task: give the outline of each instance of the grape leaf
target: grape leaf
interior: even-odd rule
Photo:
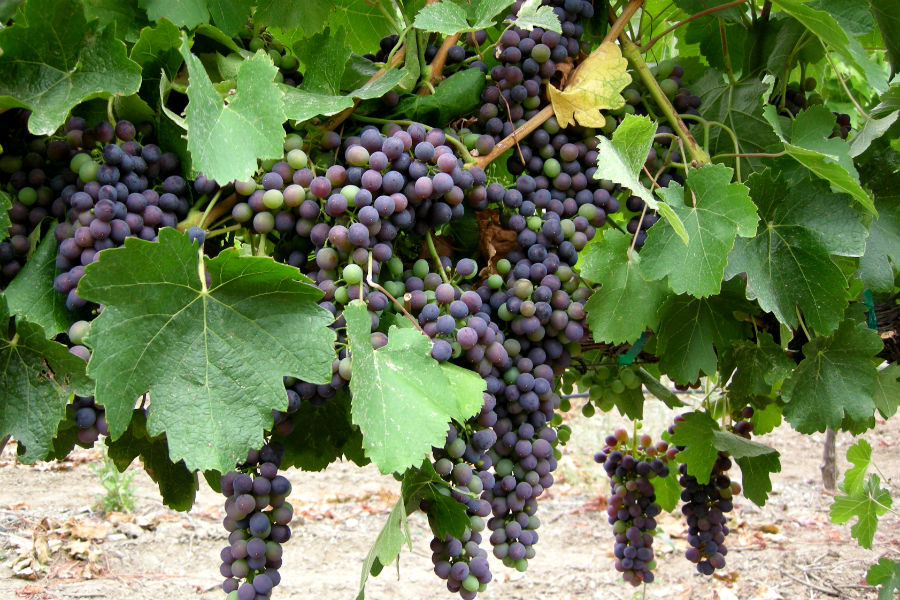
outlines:
[[[136,398],[149,390],[151,397],[147,428],[151,437],[166,432],[172,461],[184,460],[189,470],[213,469],[225,472],[245,457],[248,449],[263,446],[263,430],[272,428],[272,410],[286,410],[287,400],[282,378],[285,374],[320,384],[330,380],[335,334],[328,326],[332,315],[315,304],[321,295],[297,270],[267,258],[239,256],[237,249],[229,249],[201,263],[197,247],[175,229],[163,228],[156,243],[129,237],[123,248],[104,250],[79,282],[78,293],[85,299],[105,305],[102,314],[93,321],[88,344],[94,350],[88,371],[97,381],[96,402],[105,406],[112,439],[124,434]],[[207,287],[204,272],[208,273],[211,282]]]
[[[525,0],[517,12],[515,20],[507,20],[508,23],[513,22],[517,27],[531,32],[535,27],[562,33],[561,22],[551,6],[542,5],[541,0]]]
[[[840,524],[846,522],[855,517],[859,520],[851,528],[851,534],[863,548],[871,549],[879,517],[888,511],[892,505],[891,490],[881,487],[880,477],[873,473],[868,477],[860,494],[842,495],[836,496],[830,508],[830,514],[832,522]]]
[[[420,468],[409,469],[403,476],[401,494],[406,504],[406,511],[410,514],[419,509],[420,501],[425,500],[429,505],[427,513],[432,532],[437,537],[443,538],[448,535],[458,538],[462,538],[466,530],[471,524],[464,504],[458,502],[450,496],[450,485],[437,475],[430,460],[426,459]]]
[[[211,18],[219,30],[229,37],[237,37],[242,27],[245,26],[250,16],[251,10],[254,4],[253,0],[212,0],[207,2],[207,8]]]
[[[747,187],[739,183],[730,183],[734,171],[722,165],[715,164],[687,170],[686,188],[674,183],[656,191],[679,217],[686,228],[689,242],[683,245],[672,227],[666,221],[650,229],[642,253],[642,273],[649,279],[661,279],[668,276],[669,287],[679,294],[686,293],[699,297],[707,297],[720,291],[728,254],[732,249],[736,236],[753,237],[758,218]]]
[[[420,464],[433,446],[441,446],[445,440],[448,422],[452,419],[462,422],[479,411],[483,402],[484,381],[476,374],[450,364],[440,364],[430,357],[430,340],[417,330],[390,328],[388,345],[375,351],[369,342],[371,321],[364,304],[358,301],[349,303],[344,311],[353,361],[351,383],[353,421],[362,431],[366,453],[383,473],[402,472],[409,467]]]
[[[772,386],[781,381],[791,373],[794,363],[785,354],[769,333],[761,331],[757,335],[757,343],[743,339],[732,344],[731,357],[736,368],[728,387],[729,398],[739,400],[748,399],[760,395],[768,395],[772,393]],[[723,376],[729,375],[723,370]]]
[[[124,43],[116,38],[113,26],[100,31],[96,22],[87,23],[81,4],[74,0],[32,0],[24,5],[24,19],[9,27],[0,30],[0,102],[0,108],[22,107],[33,110],[27,125],[33,134],[49,134],[56,130],[74,106],[85,100],[117,94],[129,95],[137,92],[141,81],[141,68],[127,57]]]
[[[346,96],[336,96],[313,93],[282,84],[278,84],[279,89],[283,92],[283,105],[286,118],[302,122],[318,115],[330,116],[354,105],[352,99]]]
[[[772,489],[770,473],[782,471],[778,452],[769,446],[747,439],[727,431],[716,431],[712,433],[716,449],[728,453],[740,466],[742,473],[742,483],[745,496],[759,506],[763,506],[767,499],[768,494]]]
[[[657,200],[653,195],[640,181],[640,175],[657,130],[655,123],[647,117],[631,115],[626,115],[614,133],[611,140],[603,136],[598,137],[599,144],[598,149],[597,168],[594,174],[595,180],[607,179],[626,187],[634,194],[642,198],[649,208],[656,210],[668,221],[687,245],[688,237],[683,224],[677,214],[666,204]]]
[[[887,292],[893,288],[895,275],[900,269],[900,205],[895,198],[883,198],[876,195],[875,206],[878,211],[878,215],[870,224],[865,253],[860,260],[859,275],[864,285],[875,291]]]
[[[11,223],[8,212],[12,205],[12,201],[8,193],[0,189],[0,242],[8,238],[8,229]]]
[[[397,106],[394,113],[404,119],[409,119],[427,123],[447,123],[464,114],[472,111],[481,105],[481,93],[485,85],[484,74],[472,73],[478,69],[466,69],[453,74],[441,82],[436,88],[434,93],[425,96],[413,95],[405,97]]]
[[[346,44],[347,33],[344,29],[331,30],[331,28],[315,35],[297,48],[297,57],[306,67],[302,84],[302,89],[309,92],[323,94],[338,94],[345,66],[351,54],[350,48]]]
[[[898,119],[900,116],[900,110],[895,110],[880,118],[872,117],[866,120],[862,127],[853,137],[850,143],[849,157],[855,158],[864,152],[871,144],[875,140],[885,134]]]
[[[803,345],[803,359],[782,387],[782,397],[785,403],[784,416],[797,431],[803,433],[822,432],[828,427],[835,429],[840,427],[845,416],[858,422],[873,416],[875,408],[873,397],[878,372],[871,359],[884,347],[877,331],[868,329],[865,322],[857,322],[849,318],[842,322],[833,334],[817,337]]]
[[[678,471],[671,462],[668,476],[663,478],[659,477],[655,477],[650,480],[653,487],[656,498],[656,502],[664,512],[672,512],[680,501],[681,487],[678,482]]]
[[[868,0],[870,9],[881,33],[886,49],[886,55],[891,67],[891,76],[895,75],[900,69],[900,13],[890,8],[890,4],[879,2],[875,0]]]
[[[782,424],[782,409],[778,404],[766,398],[770,402],[762,407],[755,405],[753,417],[750,420],[754,427],[753,431],[755,435],[763,435],[772,431]]]
[[[834,114],[822,105],[817,105],[800,112],[791,123],[790,135],[786,136],[775,107],[767,104],[763,109],[763,114],[784,146],[785,152],[817,176],[829,181],[832,186],[838,190],[848,193],[868,211],[874,214],[875,210],[872,199],[859,183],[859,175],[849,154],[850,146],[845,140],[830,137],[834,126]]]
[[[644,367],[640,367],[635,371],[642,382],[647,391],[663,402],[668,408],[675,408],[684,406],[684,403],[665,385],[655,376],[649,372]]]
[[[364,600],[364,588],[369,575],[377,576],[385,566],[396,560],[405,542],[411,552],[412,549],[412,541],[408,525],[404,498],[400,497],[396,503],[383,527],[369,551],[363,563],[359,590],[356,600]]]
[[[761,218],[756,238],[736,240],[725,274],[727,279],[746,272],[748,288],[764,310],[774,313],[778,320],[794,328],[798,327],[797,306],[802,309],[806,323],[816,333],[826,333],[834,329],[841,320],[847,301],[847,283],[845,277],[828,255],[859,256],[864,247],[866,231],[854,209],[849,206],[846,195],[832,193],[824,182],[806,179],[803,185],[787,186],[783,178],[768,171],[751,175],[747,182]]]
[[[0,367],[0,438],[11,434],[20,443],[21,461],[30,464],[46,456],[49,452],[60,422],[64,418],[66,405],[73,392],[89,393],[93,383],[85,376],[85,364],[83,360],[69,353],[65,345],[47,339],[42,328],[21,318],[16,320],[14,331],[9,326],[10,315],[4,297],[0,296]]]
[[[139,0],[140,5],[146,9],[148,18],[154,22],[164,18],[168,19],[178,26],[190,29],[203,23],[207,23],[209,19],[209,13],[207,9],[207,0],[181,0],[177,2],[172,2],[168,0]]]
[[[582,256],[581,276],[588,280],[602,285],[595,290],[585,305],[587,320],[596,341],[617,344],[635,341],[647,328],[655,329],[658,324],[657,309],[668,294],[664,281],[645,281],[640,271],[641,255],[637,252],[628,252],[631,241],[630,237],[615,229],[608,229],[601,239],[595,239],[586,247]]]
[[[900,563],[886,558],[881,558],[878,562],[872,565],[869,569],[866,575],[866,583],[873,586],[882,585],[877,600],[891,600],[897,596],[897,592],[900,591]]]
[[[42,327],[46,336],[51,338],[62,332],[66,331],[75,320],[73,314],[65,307],[65,296],[56,292],[53,288],[53,282],[58,273],[56,266],[57,241],[51,229],[46,235],[36,250],[26,262],[22,270],[8,286],[5,293],[9,309],[11,313]]]
[[[333,2],[329,0],[306,0],[301,3],[294,0],[259,0],[253,15],[253,24],[265,26],[272,33],[274,37],[289,47],[293,47],[297,41],[308,38],[321,31],[325,28],[330,14],[333,9]]]
[[[467,20],[467,14],[464,8],[451,0],[443,0],[426,6],[417,13],[413,22],[414,27],[421,30],[440,33],[446,36],[473,30]]]
[[[181,48],[189,74],[187,93],[189,102],[186,108],[186,122],[188,130],[188,149],[191,154],[194,169],[210,178],[223,182],[247,179],[257,170],[257,159],[277,158],[283,156],[282,142],[284,131],[282,125],[286,118],[283,106],[283,92],[273,80],[277,70],[269,56],[261,50],[241,64],[236,83],[236,92],[225,105],[213,86],[200,60],[191,53],[185,36]]]
[[[551,84],[546,88],[558,122],[562,128],[577,123],[586,127],[603,127],[605,118],[600,111],[606,109],[618,109],[626,103],[620,92],[631,82],[631,76],[627,73],[628,62],[622,55],[618,45],[613,42],[603,42],[585,59],[579,65],[562,91]]]
[[[179,49],[181,42],[180,29],[167,19],[162,19],[153,27],[146,27],[141,30],[139,38],[131,50],[130,59],[142,66],[143,76],[140,88],[140,96],[153,106],[157,105],[160,99],[159,87],[160,75],[163,71],[170,80],[176,76],[178,69],[183,62]]]
[[[743,291],[738,285],[726,284],[722,294],[704,299],[699,299],[688,296],[671,296],[664,302],[659,311],[660,324],[657,335],[657,354],[660,358],[659,368],[678,383],[687,384],[696,381],[700,374],[713,375],[717,368],[717,352],[722,353],[731,347],[733,340],[744,338],[743,325],[733,317],[733,312],[746,304],[742,297]]]
[[[115,25],[117,37],[128,42],[135,42],[138,38],[140,29],[147,24],[145,13],[139,9],[137,0],[83,0],[85,18],[89,21],[97,19],[102,28],[111,23]]]
[[[723,123],[734,132],[735,140],[721,127],[710,127],[709,132],[709,145],[708,150],[710,155],[738,153],[742,154],[763,153],[767,151],[769,146],[778,143],[778,139],[764,118],[762,112],[763,102],[761,98],[768,88],[759,79],[751,78],[733,85],[718,70],[710,69],[692,86],[693,92],[701,98],[700,113],[705,120]],[[751,157],[736,159],[725,159],[727,165],[739,159],[742,174],[746,177],[747,171],[760,170],[763,166],[763,159]],[[691,129],[696,139],[703,139],[704,130],[700,124]]]
[[[400,33],[396,29],[392,15],[396,14],[391,0],[333,0],[334,9],[329,16],[329,23],[334,30],[342,26],[348,31],[348,41],[353,51],[361,54],[377,48],[381,38],[393,34]]]
[[[875,390],[873,397],[874,402],[877,409],[884,419],[888,419],[896,412],[900,403],[900,365],[893,363],[878,371]]]
[[[341,457],[345,447],[354,436],[356,431],[350,420],[350,394],[344,390],[322,406],[316,407],[306,401],[301,402],[299,410],[290,416],[295,425],[293,432],[286,436],[277,435],[273,438],[284,446],[283,467],[292,466],[308,471],[320,471]]]
[[[108,454],[120,472],[124,472],[134,459],[139,457],[144,468],[153,481],[158,484],[163,503],[173,509],[180,511],[188,511],[193,505],[196,493],[199,487],[196,473],[188,470],[182,460],[174,464],[169,458],[168,445],[165,436],[149,436],[146,427],[146,415],[142,409],[135,409],[127,430],[115,441],[107,440]]]
[[[848,462],[852,463],[854,466],[846,471],[841,487],[846,494],[853,496],[858,495],[862,493],[866,473],[871,462],[872,446],[864,439],[860,439],[848,449],[846,454]]]
[[[862,47],[855,39],[848,37],[841,25],[834,17],[822,10],[818,10],[800,0],[774,0],[773,4],[795,18],[806,26],[819,40],[826,48],[831,47],[850,65],[854,67],[877,92],[884,92],[887,88],[887,77],[883,70],[873,61],[869,59]]]
[[[718,456],[718,451],[714,445],[714,434],[718,429],[716,422],[705,412],[695,411],[682,415],[684,420],[676,423],[671,438],[673,444],[685,448],[677,453],[677,460],[686,465],[687,474],[695,477],[700,484],[704,485],[708,483],[713,466]]]
[[[827,12],[840,24],[849,37],[857,38],[872,32],[875,26],[874,18],[869,8],[867,0],[815,0],[809,3],[810,7]]]

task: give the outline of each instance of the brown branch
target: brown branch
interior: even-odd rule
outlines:
[[[746,3],[747,0],[734,0],[734,1],[707,9],[690,16],[674,24],[653,38],[645,45],[640,47],[642,52],[646,52],[660,39],[672,31],[686,24],[710,14]]]
[[[435,85],[442,76],[442,72],[447,60],[449,50],[456,44],[460,37],[459,33],[446,37],[431,63],[431,74],[429,80],[432,85]],[[419,90],[417,95],[428,95],[431,91],[428,86],[424,84]]]
[[[490,153],[477,159],[474,164],[483,169],[499,156],[517,144],[519,140],[529,135],[555,114],[552,104],[548,104],[538,113],[504,139],[497,143]],[[601,43],[612,42],[623,32],[625,27],[637,10],[641,7],[643,0],[631,0],[612,25]],[[578,67],[572,73],[568,80],[573,80]]]
[[[360,102],[360,99],[355,98],[352,106],[347,108],[331,117],[323,126],[325,130],[333,130],[346,120],[353,112]],[[394,67],[401,63],[405,59],[406,49],[405,44],[395,53],[390,63],[389,67]],[[382,77],[387,72],[388,68],[382,67],[372,75],[365,85],[367,85]]]

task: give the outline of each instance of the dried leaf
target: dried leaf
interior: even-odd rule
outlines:
[[[562,128],[576,123],[586,127],[602,127],[606,120],[600,110],[615,109],[624,105],[624,99],[620,93],[631,81],[631,77],[627,72],[627,60],[622,57],[619,47],[613,42],[604,42],[584,60],[575,71],[569,84],[563,92],[552,85],[548,86],[548,94],[557,119]]]

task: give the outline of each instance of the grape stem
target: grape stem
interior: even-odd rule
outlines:
[[[449,284],[450,282],[436,250],[430,230],[426,231],[426,243],[430,254],[435,263],[435,266],[442,278],[443,282]]]
[[[368,266],[366,280],[369,286],[377,290],[386,295],[410,321],[416,329],[420,331],[423,335],[427,335],[416,319],[411,314],[402,303],[397,300],[388,290],[375,281],[372,275],[372,260],[373,262],[372,252],[369,252],[368,261]]]
[[[445,38],[437,52],[431,63],[431,74],[428,81],[431,85],[435,85],[442,76],[442,72],[447,60],[449,50],[456,44],[460,37],[460,33],[456,33]],[[422,96],[434,93],[433,89],[429,90],[424,84],[419,90],[417,94]]]
[[[201,217],[200,221],[198,225],[199,227],[203,228],[206,221],[207,217],[210,213],[212,209],[218,201],[223,190],[219,189],[210,201]]]
[[[642,82],[675,131],[683,141],[689,157],[699,166],[709,162],[709,156],[699,145],[690,133],[686,125],[664,93],[641,55],[640,49],[623,33],[619,38],[623,56],[628,59],[632,66],[637,72]]]
[[[548,105],[505,138],[496,144],[493,150],[486,155],[477,159],[474,163],[482,169],[486,168],[491,162],[511,148],[534,131],[555,114],[552,104]],[[631,0],[620,15],[613,23],[601,42],[605,43],[613,41],[621,34],[631,18],[642,4],[643,0]],[[577,71],[577,67],[573,74]]]
[[[239,230],[244,226],[240,224],[234,225],[209,231],[206,235],[206,238],[209,239],[217,236],[226,234],[230,232]]]
[[[732,2],[712,7],[692,15],[672,25],[659,34],[654,37],[641,47],[641,52],[646,52],[658,41],[674,30],[695,20],[716,12],[731,8],[746,3],[748,0],[733,0]]]
[[[114,113],[114,104],[115,96],[111,95],[108,100],[107,107],[107,116],[111,124],[115,125],[116,121]]]

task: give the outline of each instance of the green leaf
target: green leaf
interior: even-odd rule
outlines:
[[[809,3],[810,7],[827,12],[839,23],[849,37],[857,38],[872,32],[875,26],[874,18],[869,8],[867,0],[815,0]]]
[[[401,495],[405,502],[407,512],[411,513],[419,509],[419,504],[423,499],[429,504],[427,512],[430,526],[435,536],[444,539],[448,536],[461,538],[471,523],[466,511],[466,506],[451,497],[449,484],[437,475],[430,460],[426,459],[420,468],[411,468],[404,474],[401,489]]]
[[[730,347],[733,341],[744,337],[743,324],[733,317],[733,312],[746,304],[742,297],[743,289],[734,284],[727,284],[722,294],[704,299],[699,299],[684,295],[671,297],[663,303],[659,311],[660,324],[657,336],[657,354],[660,358],[659,368],[678,383],[686,384],[695,382],[702,372],[710,377],[717,371],[717,353],[723,353]]]
[[[888,419],[896,413],[900,402],[900,365],[893,363],[878,371],[873,399],[877,409],[884,419]]]
[[[836,496],[830,510],[831,521],[835,523],[844,523],[855,517],[859,519],[851,528],[851,534],[863,548],[871,549],[879,517],[888,511],[892,505],[892,500],[889,489],[881,487],[879,477],[873,473],[868,478],[859,494]]]
[[[868,211],[874,214],[875,210],[872,199],[859,184],[859,176],[849,154],[850,146],[846,141],[838,138],[830,138],[834,125],[834,114],[822,105],[813,106],[799,113],[792,122],[789,136],[785,135],[775,106],[766,105],[763,110],[764,116],[783,143],[785,152],[817,176],[827,180],[835,189],[848,193]]]
[[[399,555],[405,542],[412,551],[412,542],[408,526],[404,499],[401,497],[394,506],[386,522],[364,560],[357,600],[363,600],[365,585],[370,573],[377,576],[384,567],[394,561]]]
[[[640,181],[641,172],[656,133],[657,125],[647,117],[627,114],[614,133],[611,140],[601,136],[599,138],[597,168],[594,174],[595,180],[607,179],[626,187],[634,194],[642,198],[649,208],[656,210],[666,219],[687,245],[688,236],[678,215],[666,204],[657,200],[653,195]]]
[[[416,15],[412,25],[416,28],[425,31],[437,32],[447,36],[491,27],[495,16],[511,4],[511,0],[484,0],[469,6],[469,13],[460,5],[450,0],[441,0],[436,3],[424,6]]]
[[[424,96],[413,95],[405,97],[397,106],[394,113],[403,118],[429,123],[447,123],[463,114],[468,113],[479,107],[481,103],[480,97],[485,84],[484,75],[477,69],[466,69],[457,72],[441,82],[436,88],[434,93]]]
[[[896,110],[889,113],[884,117],[867,119],[860,130],[854,136],[850,142],[850,147],[849,156],[855,158],[864,152],[871,144],[876,139],[884,135],[897,120],[900,115],[900,111]]]
[[[794,328],[798,326],[797,306],[802,310],[806,324],[817,333],[826,333],[838,326],[847,302],[847,281],[829,255],[860,256],[865,239],[865,230],[855,210],[849,206],[847,196],[830,192],[826,183],[816,180],[804,180],[803,185],[787,186],[783,178],[768,171],[750,176],[747,182],[761,218],[756,238],[737,240],[725,273],[726,279],[745,272],[749,290],[764,310],[774,313],[778,320]]]
[[[322,31],[326,26],[329,16],[333,9],[333,2],[329,0],[305,0],[301,3],[294,0],[259,0],[253,16],[253,24],[265,26],[272,33],[274,37],[289,47],[293,47],[298,40],[306,39]]]
[[[762,113],[763,102],[762,97],[768,88],[760,80],[752,78],[734,85],[729,84],[721,72],[710,69],[702,78],[692,85],[692,89],[701,99],[701,115],[705,120],[723,123],[734,132],[737,140],[733,140],[726,130],[712,125],[709,130],[709,155],[741,153],[742,154],[763,153],[768,151],[768,147],[778,141],[771,127],[765,120]],[[749,157],[738,159],[725,159],[725,164],[732,165],[739,159],[743,178],[750,171],[763,169],[764,161],[760,158]],[[692,132],[696,139],[703,139],[704,132],[701,125],[692,126]]]
[[[208,2],[207,8],[214,23],[224,34],[230,37],[236,37],[240,31],[246,24],[250,16],[251,10],[254,4],[253,0],[212,0]]]
[[[641,366],[635,372],[649,392],[664,403],[668,408],[677,408],[685,405],[673,392],[656,377]]]
[[[650,480],[653,487],[656,498],[656,502],[664,512],[672,512],[680,501],[681,487],[678,482],[678,470],[670,462],[670,467],[668,476],[663,478],[659,477],[655,477]]]
[[[877,292],[888,292],[893,288],[896,273],[900,270],[900,207],[895,198],[884,198],[876,196],[875,206],[878,211],[878,215],[870,224],[865,253],[860,260],[859,275],[864,285]]]
[[[366,454],[378,466],[382,473],[403,472],[409,467],[420,464],[433,446],[441,446],[445,438],[448,422],[452,419],[462,422],[479,411],[483,402],[484,382],[477,374],[449,364],[441,364],[430,357],[431,341],[417,330],[391,327],[388,345],[375,351],[369,342],[371,321],[363,302],[351,302],[344,310],[353,361],[353,376],[350,382],[353,421],[362,431]]]
[[[283,106],[286,118],[300,122],[305,121],[319,115],[330,116],[353,106],[352,98],[345,96],[336,96],[313,93],[279,83],[278,87],[283,93]]]
[[[712,68],[722,71],[726,69],[725,57],[721,38],[719,12],[710,16],[696,20],[688,24],[684,31],[683,42],[699,44],[700,52]],[[731,57],[744,56],[748,30],[742,24],[723,23],[728,53]]]
[[[24,5],[24,20],[0,30],[0,46],[3,50],[0,60],[0,108],[23,107],[33,110],[27,125],[33,134],[50,134],[62,124],[71,108],[85,100],[117,94],[129,95],[137,91],[141,81],[141,68],[127,57],[124,43],[116,39],[113,27],[100,31],[96,22],[88,24],[81,5],[74,0],[32,0]]]
[[[93,321],[88,344],[94,350],[88,371],[99,382],[94,398],[105,407],[112,439],[120,437],[128,425],[135,399],[149,390],[152,400],[149,410],[148,431],[152,437],[166,432],[172,461],[184,460],[188,468],[226,472],[246,456],[248,449],[262,447],[264,430],[272,427],[272,410],[285,410],[288,404],[282,377],[288,375],[319,384],[330,380],[335,334],[328,326],[332,315],[315,304],[321,295],[297,270],[262,257],[242,257],[232,248],[211,259],[201,259],[197,247],[175,229],[163,228],[156,243],[129,237],[122,248],[104,250],[79,282],[78,292],[84,299],[105,305],[102,314]],[[204,269],[212,282],[206,287]]]
[[[169,458],[168,445],[165,436],[151,437],[146,430],[146,417],[143,409],[135,409],[128,429],[115,441],[107,440],[108,454],[115,464],[117,469],[122,473],[138,456],[147,473],[158,486],[164,504],[175,510],[188,511],[193,505],[198,485],[197,474],[188,470],[182,460],[174,464]]]
[[[848,319],[843,321],[833,334],[814,338],[803,346],[803,359],[782,387],[782,397],[785,402],[784,415],[788,422],[800,433],[823,431],[828,427],[839,429],[845,416],[856,421],[872,418],[875,408],[873,397],[878,372],[871,359],[884,347],[877,331],[868,329],[865,323]]]
[[[841,25],[834,17],[822,10],[817,10],[801,0],[773,0],[774,5],[792,16],[805,25],[819,40],[826,48],[831,47],[849,64],[855,68],[877,92],[883,92],[887,87],[887,77],[883,70],[870,59],[857,41],[848,37]]]
[[[65,307],[65,297],[53,290],[53,282],[58,273],[55,263],[58,245],[52,230],[47,233],[35,252],[26,262],[22,270],[6,289],[5,294],[10,312],[34,324],[41,326],[49,339],[66,330],[75,320],[72,313]]]
[[[113,24],[118,38],[128,42],[135,42],[138,38],[140,29],[147,24],[145,13],[139,9],[137,0],[83,0],[85,18],[89,21],[97,19],[102,27]]]
[[[853,496],[862,494],[866,472],[871,463],[872,446],[864,439],[860,439],[848,449],[846,454],[848,462],[852,463],[854,466],[846,471],[841,487],[846,494]]]
[[[657,309],[668,294],[665,282],[645,280],[641,273],[641,255],[637,252],[628,252],[632,238],[615,229],[608,229],[601,238],[595,239],[586,247],[582,257],[581,276],[587,280],[601,284],[600,288],[595,290],[585,305],[587,320],[596,341],[617,344],[635,341],[647,328],[656,329],[658,322]]]
[[[742,474],[742,482],[745,496],[759,506],[763,506],[772,487],[770,473],[782,471],[778,452],[769,446],[747,439],[727,431],[713,431],[714,446],[720,451],[728,453],[738,464],[741,468]]]
[[[350,97],[362,99],[362,100],[381,97],[389,91],[399,86],[407,79],[413,75],[417,77],[415,70],[410,68],[411,62],[407,61],[403,68],[393,68],[389,69],[380,77],[370,82],[366,83],[349,94]]]
[[[333,0],[334,7],[328,22],[334,30],[342,26],[348,31],[348,41],[353,51],[362,54],[377,48],[381,38],[391,34],[398,34],[393,19],[396,14],[391,0]]]
[[[699,297],[706,297],[720,292],[728,254],[732,249],[736,236],[753,237],[758,219],[755,207],[749,196],[749,189],[741,183],[730,183],[734,171],[722,165],[715,164],[688,170],[685,188],[676,183],[656,191],[678,216],[686,229],[689,240],[686,246],[669,223],[661,223],[650,230],[642,251],[642,273],[649,279],[661,279],[668,276],[669,287],[679,294],[686,293]]]
[[[344,29],[331,30],[327,29],[321,33],[315,35],[307,41],[297,46],[297,57],[307,67],[304,73],[302,89],[309,92],[323,94],[338,94],[345,66],[350,57],[351,51],[346,44],[347,33]]]
[[[60,422],[64,418],[66,405],[73,392],[89,393],[93,383],[85,377],[85,362],[67,351],[66,346],[47,339],[41,326],[17,318],[14,332],[9,326],[10,315],[4,298],[0,297],[0,386],[0,438],[11,434],[20,444],[21,460],[29,464],[46,456],[49,452]]]
[[[739,340],[733,344],[732,357],[736,369],[728,386],[728,397],[740,401],[761,395],[766,396],[771,394],[773,385],[781,381],[791,373],[794,363],[786,355],[780,346],[776,343],[768,332],[759,331],[756,344],[749,340]]]
[[[776,402],[771,402],[762,407],[755,407],[753,417],[751,418],[754,428],[753,430],[755,435],[763,435],[772,431],[782,424],[782,411],[780,406]]]
[[[897,596],[897,592],[900,591],[900,563],[886,558],[881,558],[878,562],[872,565],[869,569],[866,576],[866,583],[873,586],[881,585],[882,589],[879,592],[877,600],[891,600]]]
[[[273,80],[277,70],[268,55],[261,50],[241,65],[236,84],[236,91],[227,104],[223,104],[199,59],[191,53],[185,36],[181,49],[190,77],[187,92],[189,102],[185,112],[188,131],[188,149],[191,154],[194,169],[212,179],[225,182],[250,178],[257,168],[257,159],[277,158],[283,156],[282,140],[284,135],[282,124],[286,118],[283,106],[283,92]]]
[[[897,10],[892,9],[890,3],[877,2],[876,0],[868,0],[869,6],[874,17],[877,23],[887,50],[886,54],[891,67],[891,76],[900,71],[900,14]]]
[[[684,420],[675,424],[672,443],[685,448],[677,453],[677,460],[686,465],[687,474],[695,477],[700,484],[704,485],[708,483],[713,466],[718,456],[718,451],[714,445],[714,434],[718,429],[716,422],[705,412],[696,411],[682,415]]]
[[[174,2],[167,0],[139,0],[139,4],[146,9],[149,20],[156,21],[165,18],[171,21],[178,26],[190,29],[209,21],[209,13],[207,7],[207,0],[181,0]]]
[[[350,394],[344,390],[321,406],[317,407],[306,401],[302,402],[297,412],[290,416],[296,426],[289,435],[273,437],[284,447],[283,467],[291,466],[307,471],[320,471],[342,456],[345,447],[354,436],[356,431],[350,420]]]
[[[562,34],[561,24],[558,17],[551,6],[542,5],[541,0],[525,0],[517,13],[514,21],[509,20],[506,22],[514,22],[517,27],[530,31],[537,27],[547,30],[551,30]]]
[[[0,190],[0,242],[8,238],[8,229],[11,223],[8,212],[12,205],[12,199],[6,191]]]

